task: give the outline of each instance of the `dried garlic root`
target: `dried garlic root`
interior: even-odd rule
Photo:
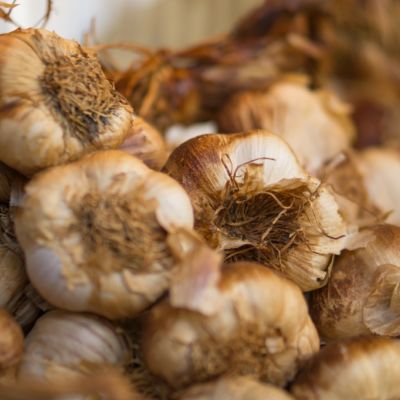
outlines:
[[[169,276],[175,261],[168,244],[168,236],[180,227],[190,229],[193,225],[193,212],[189,197],[178,183],[166,175],[149,169],[139,160],[121,151],[103,151],[87,156],[78,162],[53,168],[38,175],[27,184],[24,198],[16,213],[15,221],[17,237],[25,253],[28,275],[33,285],[46,300],[53,305],[73,311],[89,311],[111,318],[133,317],[156,301],[168,288]]]
[[[195,226],[211,246],[224,252],[226,261],[256,261],[279,270],[296,283],[305,291],[317,289],[325,284],[333,255],[338,254],[346,247],[350,238],[347,225],[339,213],[335,197],[329,186],[312,177],[301,167],[294,154],[282,139],[265,131],[252,131],[247,133],[227,135],[217,134],[200,136],[186,142],[173,151],[164,168],[168,174],[182,184],[191,198],[195,213]]]

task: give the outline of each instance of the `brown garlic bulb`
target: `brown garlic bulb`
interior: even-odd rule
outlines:
[[[362,337],[345,341],[337,342],[330,344],[321,350],[297,376],[290,390],[296,399],[301,400],[391,400],[400,398],[400,341],[381,337]]]
[[[188,196],[180,185],[165,174],[151,170],[139,160],[121,151],[103,151],[88,156],[77,162],[64,166],[55,167],[38,175],[28,183],[22,203],[16,211],[15,220],[17,236],[25,253],[28,273],[32,284],[49,304],[72,311],[89,311],[111,318],[119,318],[135,316],[156,301],[167,289],[171,270],[174,265],[174,258],[168,246],[168,235],[179,227],[191,229],[193,225],[193,211]]]
[[[124,336],[120,330],[105,319],[89,314],[72,313],[61,311],[49,311],[38,320],[26,340],[26,347],[18,373],[18,379],[23,380],[29,378],[42,380],[51,382],[52,379],[62,378],[66,379],[76,377],[80,375],[89,375],[109,366],[118,366],[123,367],[129,361],[129,352],[128,345]]]
[[[0,108],[0,160],[9,166],[25,175],[30,175],[44,168],[77,159],[83,155],[97,149],[118,147],[124,139],[130,127],[132,110],[128,103],[114,88],[104,75],[100,64],[95,55],[75,42],[63,39],[54,33],[38,29],[20,29],[0,36]]]
[[[349,106],[341,102],[332,92],[324,91],[313,91],[307,88],[304,79],[290,80],[286,78],[274,84],[266,91],[255,91],[243,92],[236,95],[221,109],[219,116],[219,129],[223,132],[241,132],[256,129],[265,129],[282,137],[291,147],[296,154],[300,162],[309,173],[316,174],[325,163],[343,151],[349,148],[354,137],[354,129],[349,114]]]
[[[374,234],[374,239],[363,248],[352,251],[345,251],[335,262],[331,271],[331,275],[326,286],[311,294],[311,314],[318,330],[322,337],[326,339],[335,339],[370,334],[396,336],[400,335],[400,237],[400,228],[392,225],[378,225],[368,230]]]
[[[181,183],[191,197],[195,213],[195,227],[212,247],[223,251],[227,261],[255,261],[279,270],[299,285],[304,291],[313,290],[324,285],[333,254],[338,254],[347,246],[350,239],[348,228],[338,211],[334,196],[330,188],[305,172],[299,164],[294,154],[282,139],[265,131],[252,131],[247,133],[226,135],[218,134],[204,135],[185,142],[172,153],[165,167],[167,173]]]
[[[249,377],[242,377],[235,376],[231,377],[223,378],[214,382],[197,385],[184,392],[184,394],[178,400],[289,400],[293,399],[289,394],[282,390],[271,385],[263,384]]]
[[[0,309],[0,370],[3,371],[18,364],[22,356],[24,344],[24,337],[21,328],[8,313],[4,309]]]
[[[13,307],[16,301],[17,302],[27,283],[27,278],[25,270],[22,252],[17,242],[12,224],[9,207],[2,204],[0,204],[0,307],[7,309],[9,312],[13,312]]]
[[[151,372],[165,380],[172,387],[177,389],[199,382],[203,382],[226,373],[253,376],[278,385],[283,385],[293,377],[301,363],[319,349],[319,339],[314,326],[309,316],[306,303],[300,290],[297,286],[266,267],[253,263],[240,262],[227,265],[220,270],[219,266],[220,256],[205,248],[199,248],[189,257],[179,271],[173,276],[169,298],[153,307],[145,324],[143,335],[143,349],[144,359]]]
[[[168,157],[167,147],[163,137],[158,130],[147,122],[142,117],[135,116],[132,121],[132,125],[127,137],[120,147],[120,150],[124,151],[140,159],[148,166],[156,170],[160,170],[164,164]]]

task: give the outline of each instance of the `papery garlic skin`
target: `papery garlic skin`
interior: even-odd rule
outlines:
[[[8,204],[6,203],[8,203],[10,199],[11,189],[13,179],[16,174],[16,172],[11,169],[4,164],[0,162],[0,203]]]
[[[26,192],[21,206],[17,209],[15,220],[17,236],[25,253],[28,274],[33,285],[48,302],[60,308],[75,311],[89,311],[111,318],[119,318],[135,316],[156,301],[168,287],[168,280],[174,261],[167,242],[168,235],[179,227],[191,229],[193,225],[193,211],[188,196],[178,183],[164,174],[150,170],[139,160],[121,151],[106,151],[93,154],[73,164],[56,167],[36,176],[26,187]]]
[[[389,223],[400,225],[400,189],[398,183],[398,178],[400,175],[400,153],[394,149],[376,148],[370,148],[362,151],[358,154],[357,161],[357,167],[363,177],[363,182],[369,196],[372,201],[383,213],[390,212],[386,220]]]
[[[293,398],[290,395],[284,391],[271,385],[263,384],[251,378],[234,376],[232,377],[222,378],[214,382],[197,385],[185,391],[183,395],[179,397],[179,400],[262,400],[289,400]]]
[[[190,195],[195,212],[195,226],[212,247],[224,251],[228,261],[244,260],[260,262],[280,270],[301,287],[303,291],[313,290],[324,285],[333,254],[338,254],[346,247],[348,227],[340,214],[331,188],[311,176],[301,167],[294,154],[281,138],[265,131],[252,131],[247,133],[226,135],[218,134],[201,136],[185,142],[172,153],[164,168],[167,173],[181,183]]]
[[[400,379],[400,340],[380,337],[362,337],[344,341],[340,341],[330,344],[321,350],[298,375],[292,385],[291,390],[294,397],[299,400],[367,400],[371,399],[382,400],[390,400],[400,398],[400,388],[398,383]]]
[[[21,328],[18,324],[9,314],[6,310],[0,308],[0,371],[2,374],[5,370],[18,364],[22,356],[24,345],[24,337]]]
[[[54,33],[40,29],[19,29],[11,33],[0,35],[0,93],[0,160],[9,166],[25,175],[31,175],[39,170],[80,158],[85,154],[97,149],[118,147],[124,139],[130,127],[132,110],[128,103],[114,88],[105,76],[95,55],[84,49],[76,42],[63,39]]]
[[[47,381],[59,378],[72,378],[80,375],[91,374],[109,366],[118,366],[123,367],[129,359],[128,344],[122,333],[106,319],[89,314],[72,313],[58,310],[48,312],[38,320],[26,340],[26,347],[17,377],[21,380],[32,378]]]
[[[248,131],[254,129],[266,129],[283,138],[291,147],[306,170],[312,174],[317,174],[324,164],[346,149],[350,148],[354,136],[354,129],[350,117],[350,109],[348,105],[343,103],[330,91],[313,91],[307,88],[305,82],[286,78],[274,84],[266,91],[255,91],[243,92],[236,95],[221,109],[219,116],[219,128],[221,132],[235,132]]]
[[[221,277],[216,286],[206,290],[202,299],[196,293],[196,304],[189,304],[190,309],[184,307],[184,303],[181,299],[178,307],[174,307],[171,302],[177,303],[178,297],[168,299],[157,305],[151,311],[143,332],[143,349],[144,359],[150,371],[159,376],[175,388],[181,388],[197,382],[202,382],[226,373],[234,373],[253,376],[278,385],[282,385],[292,378],[300,364],[319,349],[319,339],[314,326],[308,314],[306,303],[299,288],[291,282],[279,276],[271,270],[260,265],[249,263],[237,263],[224,266],[221,272]],[[202,268],[200,276],[204,275],[195,286],[194,293],[198,292],[201,286],[211,276]],[[212,305],[209,304],[210,296],[214,299]],[[183,280],[180,284],[184,291]]]
[[[17,242],[12,224],[9,207],[4,205],[0,204],[0,307],[5,308],[8,312],[13,312],[14,305],[20,297],[28,280],[25,270],[22,251]]]
[[[168,157],[168,153],[166,143],[158,130],[147,122],[142,117],[135,116],[132,121],[131,128],[126,138],[120,147],[120,150],[124,151],[140,159],[148,166],[156,170],[160,170]]]
[[[310,313],[322,338],[328,340],[359,336],[369,334],[400,336],[400,306],[396,305],[396,301],[400,302],[399,284],[400,280],[400,228],[392,225],[378,225],[368,230],[375,236],[365,247],[352,251],[346,251],[335,260],[327,285],[319,290],[312,293],[310,303]]]

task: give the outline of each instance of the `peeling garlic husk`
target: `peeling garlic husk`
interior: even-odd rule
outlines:
[[[193,212],[189,198],[181,186],[167,175],[151,170],[139,160],[121,151],[103,151],[88,156],[77,162],[64,166],[55,167],[38,175],[26,185],[23,201],[15,213],[15,221],[17,237],[25,253],[28,274],[32,284],[49,304],[72,311],[89,311],[111,318],[133,317],[156,301],[167,290],[170,272],[174,264],[174,258],[167,243],[169,234],[179,227],[191,229],[193,225]]]
[[[178,400],[262,400],[289,400],[293,399],[289,394],[282,390],[271,385],[261,383],[249,377],[234,377],[222,378],[214,382],[197,385],[184,392],[184,394]]]
[[[91,314],[83,314],[57,310],[48,312],[38,320],[26,340],[26,348],[18,372],[18,380],[32,379],[50,382],[59,378],[68,379],[75,378],[81,375],[88,375],[95,374],[109,366],[123,368],[129,360],[129,345],[122,331],[105,319]]]
[[[272,85],[267,91],[257,91],[243,92],[236,95],[221,109],[219,116],[219,131],[224,132],[242,132],[254,129],[264,129],[280,136],[289,144],[305,169],[312,174],[318,174],[322,166],[337,155],[350,147],[355,135],[355,131],[350,116],[350,107],[335,96],[333,92],[325,91],[313,91],[308,89],[305,80],[297,77],[297,80],[285,78]]]
[[[4,164],[0,162],[0,203],[8,204],[10,197],[13,179],[18,174],[10,168],[8,167]]]
[[[9,314],[6,310],[0,308],[0,373],[3,374],[5,370],[17,365],[21,358],[24,346],[24,338],[21,327],[18,324]]]
[[[124,151],[140,159],[148,166],[156,170],[160,170],[164,164],[168,157],[167,147],[163,137],[158,130],[147,122],[142,117],[135,116],[132,121],[132,126],[126,138],[120,147],[120,150]]]
[[[311,306],[310,313],[322,338],[330,340],[369,334],[400,336],[400,251],[399,247],[400,239],[400,227],[382,224],[368,229],[375,237],[365,247],[352,251],[345,251],[335,262],[332,269],[330,278],[326,286],[311,294]]]
[[[17,242],[14,232],[13,225],[11,219],[9,207],[5,205],[0,204],[0,307],[7,309],[9,312],[13,311],[14,304],[17,302],[28,280],[25,270],[22,251]]]
[[[88,153],[98,149],[119,147],[131,127],[132,109],[127,102],[115,89],[105,76],[95,55],[75,42],[63,39],[54,33],[41,29],[20,29],[0,36],[0,109],[0,160],[9,166],[25,175],[30,175],[45,168],[77,159]]]
[[[344,341],[340,341],[330,344],[321,350],[299,374],[292,385],[291,390],[294,397],[299,400],[368,400],[372,399],[381,400],[392,400],[400,397],[400,340],[381,337],[362,337]]]
[[[182,269],[172,277],[170,297],[152,308],[144,326],[143,337],[143,351],[145,363],[152,373],[164,379],[171,387],[178,389],[226,374],[248,375],[282,386],[293,377],[300,364],[319,349],[319,339],[315,328],[309,316],[305,299],[297,286],[266,267],[253,263],[235,263],[224,266],[220,271],[220,257],[210,249],[201,248],[191,255]]]
[[[164,168],[168,174],[180,182],[190,195],[195,213],[195,226],[212,247],[224,251],[227,261],[247,260],[260,262],[281,271],[306,291],[317,289],[325,284],[333,255],[338,254],[348,245],[352,235],[348,226],[339,213],[331,188],[305,172],[290,149],[281,138],[265,131],[252,131],[247,133],[226,135],[218,134],[201,136],[184,143],[172,153]]]

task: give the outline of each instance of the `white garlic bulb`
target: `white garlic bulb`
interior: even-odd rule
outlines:
[[[179,227],[191,229],[193,225],[193,212],[189,197],[178,183],[165,174],[151,170],[139,160],[121,151],[105,151],[92,154],[75,163],[53,168],[38,175],[27,184],[24,199],[16,211],[15,222],[17,236],[25,253],[28,274],[33,285],[46,300],[57,307],[73,311],[90,311],[111,318],[133,317],[157,300],[167,290],[170,271],[174,264],[174,258],[169,248],[168,235]]]
[[[166,164],[165,169],[169,175],[179,181],[190,195],[195,212],[195,226],[211,246],[224,252],[227,261],[247,260],[259,262],[279,270],[295,282],[305,291],[323,286],[328,276],[327,271],[335,254],[339,254],[351,238],[347,225],[338,211],[338,206],[329,186],[310,176],[300,165],[294,154],[282,139],[266,131],[252,131],[247,133],[225,135],[219,134],[205,135],[189,140],[174,150]]]
[[[41,29],[20,29],[0,36],[0,85],[1,89],[0,102],[0,160],[9,166],[25,175],[30,175],[44,168],[77,159],[94,150],[119,147],[129,130],[132,116],[132,110],[127,101],[116,90],[103,73],[101,66],[95,55],[75,42],[63,39],[54,33]]]
[[[18,373],[18,378],[22,380],[30,378],[51,382],[52,379],[70,379],[83,374],[93,374],[109,365],[123,367],[129,359],[129,347],[125,338],[119,330],[105,319],[89,314],[72,313],[58,310],[48,312],[38,320],[26,340],[26,347]]]

